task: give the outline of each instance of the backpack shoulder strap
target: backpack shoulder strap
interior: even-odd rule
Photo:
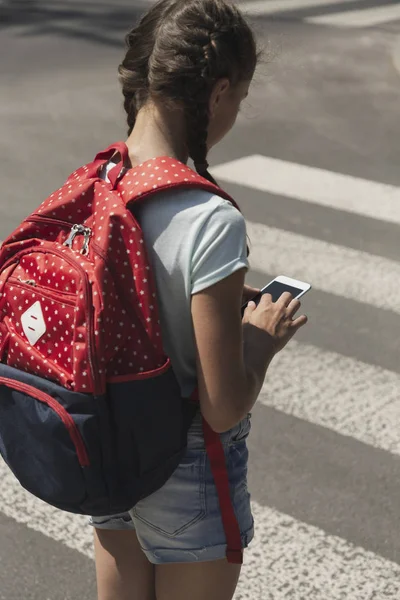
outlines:
[[[134,168],[128,170],[120,180],[116,184],[116,188],[124,202],[126,206],[142,200],[158,192],[174,188],[201,189],[220,196],[229,201],[240,211],[239,207],[232,197],[218,186],[210,182],[198,174],[185,164],[177,160],[170,157],[157,157],[141,164]]]

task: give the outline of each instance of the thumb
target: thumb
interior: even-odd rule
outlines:
[[[253,301],[249,301],[247,304],[243,314],[243,320],[247,322],[252,314],[256,307],[256,303]]]

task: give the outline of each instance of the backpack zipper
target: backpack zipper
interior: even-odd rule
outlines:
[[[76,236],[79,235],[84,235],[84,243],[82,248],[80,254],[87,256],[89,252],[89,245],[92,232],[91,228],[85,226],[81,224],[73,224],[67,221],[53,218],[41,215],[33,215],[26,219],[27,222],[42,222],[44,221],[58,226],[62,225],[68,227],[72,230],[71,231],[67,239],[62,245],[69,247],[72,251],[72,245]]]
[[[26,285],[36,289],[32,290],[33,291],[44,296],[46,296],[50,299],[58,303],[67,304],[71,306],[75,306],[75,298],[78,295],[70,292],[63,292],[60,290],[54,290],[51,288],[38,284],[33,280],[24,280],[19,277],[10,276],[8,279],[14,285],[22,288]]]
[[[98,378],[99,368],[95,358],[95,354],[94,350],[95,346],[95,340],[93,322],[93,304],[91,300],[91,288],[89,279],[87,273],[79,263],[71,257],[66,256],[66,254],[56,249],[52,249],[52,253],[69,262],[71,266],[77,268],[80,272],[84,281],[85,287],[85,302],[87,309],[88,317],[87,321],[88,337],[88,359],[91,370],[94,389],[93,392],[95,396],[99,390],[99,376]]]
[[[33,214],[35,215],[32,215],[25,220],[28,222],[39,222],[46,221],[52,224],[58,225],[62,224],[71,228],[73,227],[73,224],[68,221],[63,220],[61,219],[57,219],[43,215],[39,215]]]

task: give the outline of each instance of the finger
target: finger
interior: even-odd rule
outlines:
[[[302,315],[296,319],[292,321],[292,327],[298,329],[303,326],[308,322],[308,318],[306,315]]]
[[[260,304],[261,302],[264,304],[268,304],[272,303],[272,295],[269,293],[263,293],[260,300]]]
[[[293,295],[289,292],[284,292],[277,301],[276,304],[279,305],[280,308],[288,307],[288,306],[293,299]]]
[[[250,316],[255,309],[256,307],[256,303],[253,301],[249,301],[247,304],[243,314],[244,317],[249,316]]]
[[[293,299],[290,303],[287,308],[287,313],[286,311],[287,316],[291,318],[294,316],[301,306],[301,304],[300,300],[296,299]]]

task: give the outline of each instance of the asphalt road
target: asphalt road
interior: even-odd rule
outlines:
[[[248,221],[252,253],[249,283],[263,286],[271,275],[284,274],[310,280],[314,287],[302,304],[311,321],[275,363],[256,407],[250,439],[250,484],[257,529],[256,539],[248,553],[236,600],[394,600],[400,598],[400,399],[400,303],[398,299],[400,200],[400,17],[382,22],[382,2],[367,0],[321,2],[282,0],[282,8],[272,13],[251,2],[254,25],[267,57],[259,67],[250,95],[233,132],[210,156],[223,185],[237,198]],[[126,129],[115,68],[123,54],[123,34],[148,2],[60,0],[56,1],[0,1],[0,136],[0,240],[5,236],[79,165],[90,161],[97,151],[117,139],[124,139]],[[95,600],[96,591],[90,529],[84,519],[49,508],[24,491],[0,461],[0,600]],[[316,21],[333,14],[347,15],[352,27]],[[249,177],[240,173],[243,160],[249,158]],[[363,26],[354,25],[364,14],[370,20]],[[397,8],[398,2],[385,2],[385,7]],[[271,11],[276,2],[264,0]]]

